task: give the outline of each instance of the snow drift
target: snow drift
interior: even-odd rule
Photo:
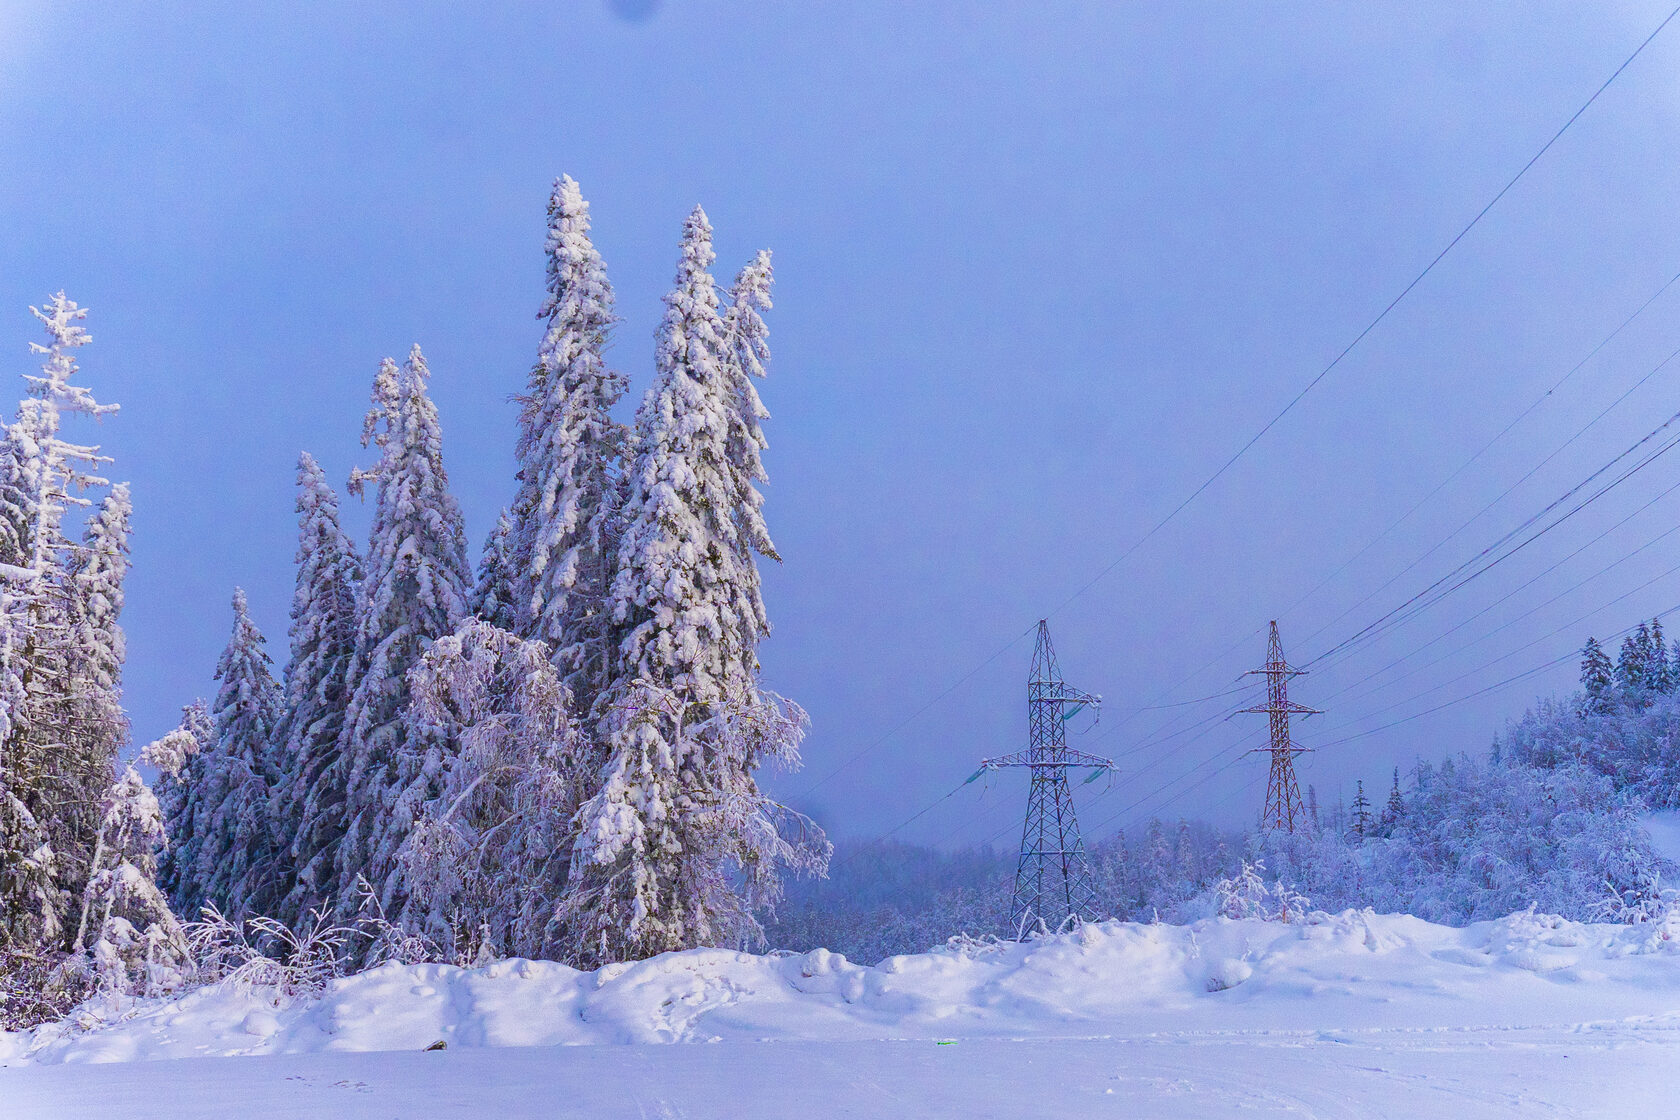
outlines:
[[[1443,1029],[1523,1027],[1680,1017],[1680,915],[1641,926],[1587,925],[1529,912],[1462,928],[1439,927],[1411,917],[1351,912],[1309,915],[1301,924],[1216,919],[1180,926],[1108,922],[1025,944],[962,945],[860,967],[822,949],[802,954],[694,950],[583,972],[552,962],[505,960],[480,968],[387,965],[335,982],[318,998],[289,999],[274,992],[216,984],[170,1000],[87,1008],[76,1020],[0,1037],[0,1064],[119,1061],[225,1055],[422,1049],[441,1040],[452,1048],[759,1040],[810,1041],[1171,1034],[1180,1031],[1357,1032],[1363,1029]]]

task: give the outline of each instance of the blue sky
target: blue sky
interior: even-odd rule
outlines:
[[[1153,811],[1240,821],[1258,808],[1263,762],[1230,763],[1260,720],[1217,720],[1158,743],[1220,704],[1129,711],[1212,695],[1264,658],[1263,623],[1278,616],[1290,654],[1306,660],[1481,548],[1675,411],[1677,368],[1658,374],[1422,565],[1384,584],[1531,469],[1680,345],[1678,284],[1472,468],[1332,579],[1325,578],[1428,493],[1680,270],[1679,26],[1672,26],[1347,362],[1162,533],[1075,596],[1314,376],[1484,204],[1667,13],[1655,5],[1304,5],[558,3],[250,6],[0,5],[0,354],[21,374],[35,327],[26,307],[61,287],[92,309],[85,380],[125,408],[99,434],[137,500],[127,688],[138,741],[160,734],[209,680],[239,583],[283,660],[297,451],[308,448],[343,482],[377,361],[420,341],[432,364],[449,469],[476,544],[512,491],[513,406],[537,346],[545,192],[562,171],[582,183],[624,318],[611,356],[642,392],[683,215],[697,201],[711,214],[725,278],[761,246],[776,252],[767,514],[786,563],[766,575],[775,634],[762,653],[771,684],[811,710],[808,773],[771,782],[842,835],[872,835],[898,824],[1025,736],[1026,631],[1048,611],[1069,679],[1108,698],[1104,721],[1073,744],[1123,760],[1112,789],[1080,788],[1083,819],[1107,829]],[[1468,694],[1680,602],[1668,460],[1361,656],[1298,682],[1297,696],[1329,711],[1298,728],[1304,745],[1326,744]],[[1574,679],[1566,666],[1303,759],[1303,775],[1328,799],[1415,757],[1483,749],[1504,719]],[[946,799],[899,835],[944,843],[1009,837],[1023,783],[1001,778]],[[1435,666],[1432,659],[1508,621],[1509,627]]]

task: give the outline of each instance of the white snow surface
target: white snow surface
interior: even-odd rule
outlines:
[[[336,982],[321,998],[293,999],[221,985],[27,1033],[0,1034],[1,1116],[168,1115],[174,1120],[225,1114],[230,1091],[242,1102],[238,1115],[432,1116],[443,1115],[714,1116],[1033,1115],[1049,1104],[1154,1116],[1414,1114],[1418,1102],[1438,1101],[1449,1116],[1598,1115],[1658,1101],[1680,1050],[1680,915],[1646,926],[1587,925],[1529,912],[1460,929],[1352,910],[1292,924],[1216,919],[1180,926],[1109,922],[1026,944],[955,948],[859,966],[826,951],[761,955],[699,949],[584,973],[550,962],[506,960],[480,968],[387,965]],[[664,1059],[630,1043],[724,1042]],[[232,1055],[266,1055],[265,1061],[132,1063]],[[580,1095],[543,1090],[605,1077],[607,1086]],[[420,1052],[442,1039],[445,1053]]]

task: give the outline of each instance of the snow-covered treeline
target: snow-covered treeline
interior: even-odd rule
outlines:
[[[765,926],[770,945],[789,950],[831,949],[855,960],[873,962],[897,954],[922,952],[956,935],[1013,937],[1007,918],[1017,853],[986,848],[947,851],[894,841],[838,842],[825,879],[791,883],[787,898]],[[1138,921],[1182,918],[1222,880],[1239,874],[1246,841],[1241,831],[1216,829],[1203,822],[1151,820],[1142,828],[1105,837],[1090,846],[1089,858],[1102,916]]]
[[[1589,691],[1563,701],[1544,701],[1509,726],[1490,750],[1394,771],[1388,794],[1375,805],[1361,783],[1350,805],[1322,805],[1311,793],[1307,825],[1295,833],[1221,832],[1198,822],[1147,822],[1144,827],[1094,841],[1089,855],[1102,916],[1137,921],[1188,922],[1213,915],[1246,873],[1325,910],[1372,908],[1452,925],[1488,920],[1530,907],[1582,921],[1644,921],[1668,911],[1675,899],[1664,885],[1663,864],[1638,820],[1643,810],[1680,807],[1680,698],[1660,690],[1628,688],[1625,671],[1611,674],[1610,704],[1594,703]],[[863,961],[925,950],[955,936],[1003,936],[1016,857],[989,849],[945,851],[899,843],[840,843],[825,881],[796,884],[768,930],[772,945],[796,951],[826,947]]]
[[[450,492],[429,366],[419,346],[378,366],[362,436],[375,461],[351,474],[349,489],[373,505],[371,536],[359,549],[342,529],[337,493],[308,453],[298,466],[296,582],[286,654],[280,668],[238,590],[213,702],[188,705],[181,726],[143,752],[161,773],[157,795],[113,766],[128,733],[118,691],[128,491],[115,486],[74,545],[59,530],[102,458],[57,438],[60,414],[110,412],[69,381],[82,311],[61,298],[40,315],[52,336],[47,363],[4,443],[0,540],[5,620],[0,772],[0,945],[39,959],[74,959],[99,932],[154,970],[184,944],[176,913],[301,930],[333,923],[356,932],[342,946],[352,960],[520,953],[591,964],[698,946],[748,943],[789,872],[822,872],[830,847],[815,824],[764,796],[754,776],[763,765],[797,767],[805,713],[761,685],[757,648],[770,627],[759,589],[758,557],[778,559],[762,514],[763,407],[753,381],[767,373],[771,256],[760,251],[725,290],[713,278],[712,228],[700,207],[689,215],[657,345],[655,380],[629,428],[611,416],[628,383],[605,359],[615,325],[614,294],[590,235],[589,207],[570,177],[557,181],[549,203],[544,330],[521,402],[514,491],[473,572],[462,515]]]

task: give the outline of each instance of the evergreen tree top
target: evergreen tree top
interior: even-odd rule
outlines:
[[[508,512],[505,508],[500,512],[495,526],[485,543],[478,572],[478,580],[473,593],[472,612],[479,619],[502,630],[514,631],[518,623],[514,589],[516,581],[515,563],[512,555],[514,526]]]
[[[318,463],[307,451],[300,455],[297,478],[298,543],[295,558],[298,570],[292,606],[292,669],[325,639],[327,630],[351,625],[355,589],[361,574],[355,548],[341,527],[338,498]]]
[[[545,246],[547,257],[547,294],[538,311],[538,317],[550,320],[550,328],[540,351],[540,361],[550,369],[559,368],[577,357],[573,346],[581,348],[602,341],[605,331],[617,320],[613,313],[614,295],[606,276],[603,260],[590,239],[589,205],[582,197],[578,184],[567,174],[556,182],[548,206],[548,229]]]
[[[214,716],[218,738],[224,738],[237,730],[249,727],[264,735],[272,727],[276,712],[276,696],[265,639],[249,615],[246,594],[242,588],[236,588],[232,600],[234,623],[229,640],[218,662],[215,677],[221,684],[215,703]]]
[[[79,370],[72,351],[92,341],[89,332],[78,324],[87,316],[87,309],[79,306],[61,291],[49,298],[44,309],[31,306],[30,311],[42,324],[50,339],[49,344],[30,343],[31,351],[46,358],[40,375],[24,375],[32,396],[48,402],[57,408],[96,416],[118,411],[119,405],[97,403],[88,389],[69,383]]]
[[[710,367],[716,360],[721,348],[717,316],[719,305],[715,282],[709,270],[716,258],[712,243],[712,228],[702,208],[697,205],[685,220],[678,268],[673,287],[663,299],[667,310],[659,331],[660,366]],[[704,352],[696,352],[697,347],[704,347]]]
[[[374,615],[391,607],[392,579],[413,578],[422,605],[437,614],[435,634],[448,633],[465,614],[469,573],[461,511],[450,490],[442,459],[441,428],[436,407],[428,394],[429,370],[419,344],[415,344],[403,366],[393,374],[394,363],[386,358],[376,378],[366,428],[368,441],[380,447],[382,456],[376,466],[352,473],[352,489],[359,494],[368,479],[378,482],[375,514],[366,566]],[[387,635],[386,624],[364,615],[363,625]]]
[[[326,513],[336,519],[338,514],[338,499],[323,470],[309,451],[300,452],[297,477],[298,494],[297,507],[301,525],[306,517],[312,521],[317,513]]]
[[[724,618],[748,581],[733,512],[740,494],[728,461],[732,400],[722,362],[717,293],[707,267],[714,258],[706,215],[698,206],[685,222],[683,244],[673,290],[665,298],[666,311],[659,333],[657,379],[637,413],[639,455],[630,477],[630,494],[614,592],[616,617],[631,627],[622,649],[626,681],[637,676],[709,702],[750,669],[751,650],[742,649],[733,619]]]
[[[768,480],[760,454],[769,447],[760,422],[769,418],[753,380],[765,376],[770,356],[768,344],[769,331],[762,314],[770,309],[773,275],[769,250],[761,250],[739,273],[730,291],[729,306],[722,323],[726,342],[725,356],[734,398],[729,439],[729,459],[738,477],[734,519],[740,537],[739,546],[780,561],[761,513],[762,498],[754,485]],[[761,631],[769,629],[755,592],[750,610],[759,620]]]

